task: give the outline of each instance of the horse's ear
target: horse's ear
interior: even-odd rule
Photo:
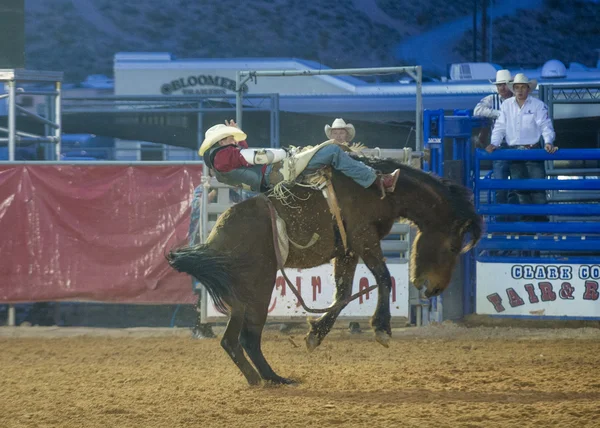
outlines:
[[[468,220],[463,223],[463,224],[459,226],[459,232],[461,235],[465,234],[468,230],[472,223],[472,221],[470,220]]]
[[[472,220],[468,220],[458,227],[458,233],[461,238],[461,240],[464,239],[464,236],[469,230],[472,225]],[[471,250],[475,245],[476,241],[472,240],[464,246],[459,253],[464,254]]]
[[[475,243],[472,239],[469,243],[462,248],[460,253],[463,254],[465,254],[473,248],[475,247]]]
[[[470,242],[461,249],[461,255],[466,253],[476,246],[481,236],[481,229],[478,223],[477,223],[472,220],[468,220],[459,227],[459,233],[462,239],[466,233],[471,232],[472,236]]]

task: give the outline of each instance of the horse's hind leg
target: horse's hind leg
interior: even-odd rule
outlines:
[[[375,333],[377,341],[385,347],[389,347],[389,340],[391,336],[391,324],[390,295],[392,284],[391,276],[383,257],[379,241],[372,241],[374,242],[365,243],[364,248],[360,255],[366,265],[373,275],[378,286],[378,298],[376,310],[371,320],[371,325]]]
[[[358,256],[354,255],[347,255],[342,258],[339,257],[334,259],[334,270],[336,290],[334,304],[351,296],[354,276],[358,260]],[[310,322],[310,330],[305,339],[306,345],[308,350],[313,351],[322,341],[332,328],[337,318],[345,306],[343,305],[326,313],[316,320]]]
[[[250,385],[256,385],[260,383],[261,379],[258,373],[246,358],[240,340],[240,334],[244,322],[245,312],[245,307],[239,303],[232,307],[229,321],[221,341],[221,345],[246,378]]]
[[[284,378],[276,374],[266,360],[262,351],[261,346],[262,333],[268,313],[268,305],[248,305],[246,311],[240,337],[241,344],[262,378],[267,381],[278,384],[292,384],[297,382],[290,379]]]
[[[240,340],[244,349],[254,364],[260,375],[264,380],[274,383],[287,385],[296,383],[296,381],[282,377],[275,373],[267,361],[262,351],[261,345],[262,333],[266,318],[266,308],[264,317],[261,311],[257,311],[253,308],[246,312],[246,317],[240,338]]]

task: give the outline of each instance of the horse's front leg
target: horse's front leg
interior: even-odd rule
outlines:
[[[371,325],[375,333],[377,342],[388,348],[391,335],[391,327],[390,294],[392,286],[391,275],[385,262],[379,241],[373,241],[365,245],[363,250],[360,255],[366,265],[373,275],[378,286],[378,297],[377,306],[371,321]]]
[[[354,276],[358,260],[358,256],[353,254],[342,257],[336,257],[334,260],[334,273],[336,289],[335,293],[334,304],[351,296]],[[309,320],[310,330],[305,338],[307,349],[312,352],[322,341],[332,328],[338,316],[346,305],[342,305],[323,315],[316,320]]]

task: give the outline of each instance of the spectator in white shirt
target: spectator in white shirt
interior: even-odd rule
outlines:
[[[494,121],[500,116],[500,107],[503,102],[514,95],[507,86],[512,81],[510,70],[504,70],[498,70],[496,74],[496,80],[490,83],[496,84],[497,93],[486,96],[478,103],[474,109],[474,116],[490,118]],[[496,160],[492,162],[493,170],[493,175],[495,179],[508,179],[510,176],[510,162],[505,160]],[[499,190],[495,192],[495,202],[501,204],[518,204],[519,202],[516,192],[508,190]],[[487,141],[480,141],[480,143],[489,144],[489,134],[487,126],[480,134],[480,138]],[[497,216],[495,221],[509,221],[516,220],[511,217]],[[506,143],[502,143],[501,148],[507,148]]]
[[[491,152],[498,148],[505,137],[509,148],[524,149],[540,148],[540,138],[543,137],[544,149],[549,153],[554,153],[558,148],[554,146],[555,134],[552,122],[549,116],[547,106],[539,99],[529,96],[530,92],[538,85],[535,79],[529,80],[524,74],[520,73],[514,77],[513,82],[508,84],[515,96],[502,103],[500,110],[501,114],[496,120],[492,133],[491,144],[486,147],[486,151]],[[510,174],[513,179],[541,179],[546,178],[544,163],[540,161],[510,161]],[[518,191],[520,204],[543,204],[547,203],[545,191]],[[547,221],[546,217],[534,217],[532,220]]]

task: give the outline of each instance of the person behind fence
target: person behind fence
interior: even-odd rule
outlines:
[[[497,70],[495,82],[491,82],[496,86],[497,93],[486,96],[478,103],[474,109],[473,115],[477,117],[485,117],[495,121],[500,115],[500,107],[503,102],[513,96],[508,86],[511,81],[511,75],[509,70]],[[504,160],[494,160],[492,163],[494,179],[502,179],[507,180],[510,176],[510,165],[508,161]],[[518,204],[519,200],[516,192],[509,190],[497,190],[495,193],[495,201],[499,204]],[[513,219],[508,216],[498,216],[496,221],[509,221]],[[509,146],[503,140],[499,148],[506,148]],[[489,134],[486,127],[486,134],[481,138],[488,140]],[[485,141],[485,145],[489,144],[489,141]]]
[[[509,88],[516,96],[503,102],[500,108],[501,115],[496,119],[492,132],[491,143],[485,149],[490,153],[497,149],[505,137],[509,148],[524,150],[541,148],[540,141],[543,138],[543,148],[549,153],[555,153],[558,148],[554,145],[555,133],[552,122],[548,112],[548,107],[541,100],[530,96],[530,92],[537,87],[537,80],[529,79],[523,74],[519,72],[514,78],[513,82],[509,83]],[[546,178],[543,161],[517,161],[510,161],[510,174],[513,179],[542,179]],[[518,191],[519,203],[524,204],[547,204],[546,191]],[[535,221],[547,221],[547,216],[534,216],[524,219]]]
[[[199,151],[205,162],[213,172],[218,181],[234,186],[241,186],[255,192],[262,192],[267,191],[286,178],[280,171],[286,172],[282,162],[289,156],[288,150],[280,149],[249,149],[246,140],[247,136],[232,120],[212,127],[206,131],[204,140]],[[383,195],[394,191],[400,173],[399,169],[390,174],[379,174],[372,168],[350,157],[339,145],[325,142],[309,159],[303,172],[312,173],[325,166],[330,166],[352,179],[364,188],[375,186]],[[295,179],[296,175],[289,178]]]

